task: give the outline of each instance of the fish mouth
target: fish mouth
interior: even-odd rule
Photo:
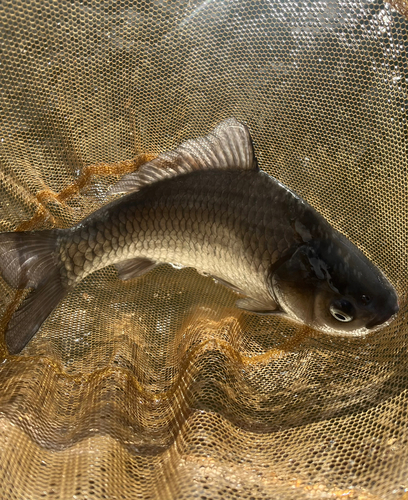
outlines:
[[[388,311],[388,312],[378,316],[369,322],[367,323],[366,327],[369,329],[373,329],[377,327],[386,323],[390,323],[394,318],[399,310],[399,306],[397,303],[393,308],[392,310]]]

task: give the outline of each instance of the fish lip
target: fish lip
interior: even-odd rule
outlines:
[[[366,324],[366,328],[371,330],[374,329],[379,326],[383,325],[385,326],[393,321],[398,313],[399,307],[397,306],[394,311],[386,315],[381,316],[375,319],[374,319]]]

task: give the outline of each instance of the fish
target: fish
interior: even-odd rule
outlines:
[[[233,117],[220,122],[207,136],[188,140],[172,151],[165,152],[119,180],[108,193],[122,195],[89,215],[72,228],[0,233],[0,273],[9,286],[19,289],[29,288],[33,289],[13,314],[6,328],[5,341],[10,354],[17,354],[24,348],[58,304],[78,283],[91,273],[106,266],[114,265],[120,280],[130,280],[140,277],[164,262],[179,267],[191,267],[239,294],[234,306],[249,313],[280,316],[331,335],[362,336],[378,330],[391,322],[399,309],[397,292],[383,273],[348,239],[333,227],[309,204],[289,188],[259,168],[248,127]]]

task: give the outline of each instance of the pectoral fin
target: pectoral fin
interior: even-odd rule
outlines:
[[[158,265],[158,263],[149,259],[145,258],[136,258],[122,261],[115,264],[115,268],[117,269],[119,279],[124,281],[139,277],[145,274],[154,268]]]
[[[267,303],[248,297],[236,301],[236,307],[243,310],[261,315],[286,315],[286,313],[280,309],[278,305],[272,301]]]
[[[217,282],[238,293],[244,294],[243,290],[231,283],[216,276],[212,275],[207,275],[209,276],[215,280]]]

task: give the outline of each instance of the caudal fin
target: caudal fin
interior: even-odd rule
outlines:
[[[45,230],[47,231],[6,233],[0,234],[0,273],[8,284],[15,288],[34,288],[10,319],[5,332],[5,338],[8,349],[11,354],[15,354],[21,351],[34,335],[48,316],[68,291],[61,279],[58,265],[59,261],[57,240],[60,230]]]

